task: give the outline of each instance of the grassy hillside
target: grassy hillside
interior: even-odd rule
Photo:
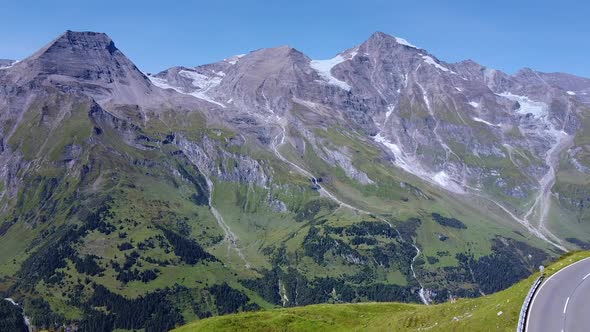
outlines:
[[[374,147],[349,132],[335,128],[318,130],[322,137],[317,149],[308,149],[303,153],[290,144],[279,147],[286,157],[323,180],[321,185],[348,203],[373,213],[359,213],[320,196],[307,177],[300,174],[251,139],[237,144],[240,135],[209,125],[194,113],[176,115],[175,120],[154,114],[148,118],[166,120],[170,129],[154,120],[140,127],[119,118],[91,103],[64,96],[42,101],[25,113],[26,120],[18,125],[9,143],[15,151],[22,151],[22,167],[17,175],[22,183],[0,199],[6,210],[0,216],[0,293],[21,301],[37,329],[72,324],[85,331],[120,329],[162,331],[200,318],[252,310],[347,302],[419,302],[418,290],[423,284],[434,302],[445,302],[449,296],[469,297],[504,289],[530,274],[541,263],[557,257],[546,244],[523,233],[518,224],[494,220],[489,212],[392,169]],[[352,180],[342,167],[332,165],[321,158],[341,150],[352,155],[352,163],[375,182],[363,185]],[[229,228],[237,240],[232,244],[221,225]],[[129,311],[149,307],[140,317]],[[290,136],[301,141],[307,138],[294,132]],[[40,110],[45,110],[46,121],[38,120]],[[199,170],[212,168],[220,170],[210,174]],[[223,218],[215,217],[213,206]]]
[[[375,331],[417,331],[421,330],[436,331],[513,331],[516,326],[521,305],[533,281],[538,277],[538,272],[503,291],[474,299],[459,299],[453,302],[429,306],[394,303],[365,303],[332,305],[328,304],[236,314],[205,319],[179,328],[177,332],[204,331],[315,331],[319,330],[348,331],[370,330]],[[590,251],[569,253],[544,270],[549,275],[574,262],[590,256]]]

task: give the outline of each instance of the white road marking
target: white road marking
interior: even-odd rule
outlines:
[[[587,275],[583,277],[583,280],[587,279],[590,275],[590,273],[587,274]]]
[[[569,296],[566,300],[563,312],[563,314],[567,314],[566,313],[567,308],[570,298]]]

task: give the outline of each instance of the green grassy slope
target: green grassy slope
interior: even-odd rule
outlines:
[[[0,292],[21,301],[37,328],[74,324],[95,332],[100,325],[129,330],[160,331],[201,318],[238,312],[326,303],[379,302],[393,301],[419,303],[418,291],[423,285],[435,303],[448,301],[450,296],[471,297],[507,288],[534,271],[539,264],[555,259],[556,253],[514,223],[497,217],[475,199],[464,200],[393,168],[380,152],[358,133],[335,125],[316,129],[317,147],[299,150],[294,142],[308,139],[291,126],[289,136],[292,140],[278,148],[285,158],[323,179],[322,186],[340,199],[368,213],[338,205],[321,195],[306,177],[259,144],[255,138],[242,138],[231,130],[208,124],[199,112],[164,111],[148,116],[149,122],[138,125],[102,110],[88,101],[63,96],[54,100],[41,100],[27,111],[9,141],[12,150],[22,152],[22,167],[17,175],[23,182],[13,196],[0,196],[0,205],[7,208],[0,216]],[[335,165],[324,158],[337,150],[350,155],[352,165],[374,181],[363,185],[347,175],[348,167]],[[201,149],[210,158],[201,167],[193,159]],[[232,245],[219,224],[229,227],[237,240]],[[131,314],[128,309],[150,307],[143,317]],[[411,317],[418,306],[401,306]],[[223,223],[216,219],[212,206],[223,216]],[[134,317],[133,321],[114,321],[115,317]],[[206,176],[199,168],[219,170]],[[194,151],[181,144],[186,139]],[[268,176],[268,183],[256,181]]]
[[[205,331],[371,331],[417,331],[421,330],[436,331],[513,331],[516,326],[522,302],[538,274],[537,272],[506,290],[476,299],[459,299],[453,302],[430,306],[394,303],[370,303],[330,305],[326,304],[284,309],[279,309],[222,316],[203,320],[178,328],[176,332]],[[551,275],[567,265],[590,256],[590,251],[569,253],[545,270],[547,275]]]

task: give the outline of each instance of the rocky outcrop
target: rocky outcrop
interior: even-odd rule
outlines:
[[[266,173],[264,167],[259,161],[255,160],[248,156],[239,154],[231,153],[219,148],[217,143],[206,136],[199,144],[179,135],[176,137],[176,144],[198,168],[198,169],[209,177],[213,176],[223,181],[231,181],[252,184],[262,187],[268,187],[271,179]]]

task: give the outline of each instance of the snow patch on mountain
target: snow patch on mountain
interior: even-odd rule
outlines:
[[[440,171],[436,173],[429,172],[423,168],[415,157],[408,155],[402,151],[398,145],[390,141],[390,140],[378,133],[373,139],[378,143],[382,144],[391,151],[395,158],[394,164],[401,169],[426,181],[441,187],[451,192],[462,194],[465,192],[461,186],[457,183],[444,171]]]
[[[232,57],[223,60],[226,62],[230,63],[231,65],[235,65],[240,59],[246,55],[247,54],[239,54]]]
[[[423,58],[425,63],[429,64],[442,71],[451,73],[456,74],[456,73],[443,66],[438,63],[431,57],[427,55],[422,55],[422,59]]]
[[[182,70],[179,71],[179,75],[187,78],[192,80],[192,85],[197,88],[203,93],[217,86],[221,83],[222,78],[226,74],[222,72],[216,72],[214,76],[208,76],[192,71]]]
[[[156,86],[163,89],[172,89],[180,93],[184,93],[184,92],[180,90],[180,89],[169,84],[167,80],[157,77],[149,75],[147,75],[148,79]]]
[[[433,179],[436,183],[445,188],[456,185],[450,178],[448,174],[444,171],[440,171],[433,176]]]
[[[418,49],[418,47],[408,42],[406,39],[398,37],[394,37],[397,43],[405,46]]]
[[[385,118],[385,122],[387,121],[394,110],[395,109],[395,105],[389,105],[386,114]]]
[[[472,101],[468,102],[468,104],[475,108],[478,108],[480,104],[476,102]]]
[[[337,65],[348,60],[353,59],[357,52],[353,52],[346,58],[339,54],[335,57],[331,59],[325,60],[311,60],[310,65],[320,76],[325,81],[329,84],[342,88],[343,90],[350,91],[351,88],[349,84],[345,82],[338,79],[332,75],[331,70]]]
[[[401,163],[400,167],[404,168],[405,164],[405,163],[402,157],[401,151],[397,145],[391,142],[386,138],[379,133],[374,137],[375,141],[382,144],[392,151],[397,160],[395,160]]]
[[[227,107],[223,104],[206,95],[207,91],[216,86],[221,82],[221,77],[210,77],[194,72],[183,70],[178,74],[192,80],[192,85],[198,88],[200,90],[189,92],[187,92],[177,87],[170,85],[167,80],[149,75],[147,76],[154,85],[163,89],[172,89],[177,92],[195,97],[217,105],[223,108]]]
[[[537,119],[541,118],[545,118],[548,114],[548,107],[546,103],[531,100],[530,98],[526,96],[516,95],[509,92],[505,92],[498,95],[519,103],[520,107],[515,111],[520,114],[525,115],[530,113]]]
[[[482,119],[477,117],[473,117],[472,119],[477,122],[483,123],[490,126],[496,127],[500,126],[495,124],[494,124]]]
[[[577,95],[576,94],[575,92],[571,91],[566,91],[567,94],[573,96]]]
[[[21,61],[17,60],[7,65],[1,66],[0,65],[0,70],[8,69],[12,67],[19,62]]]

